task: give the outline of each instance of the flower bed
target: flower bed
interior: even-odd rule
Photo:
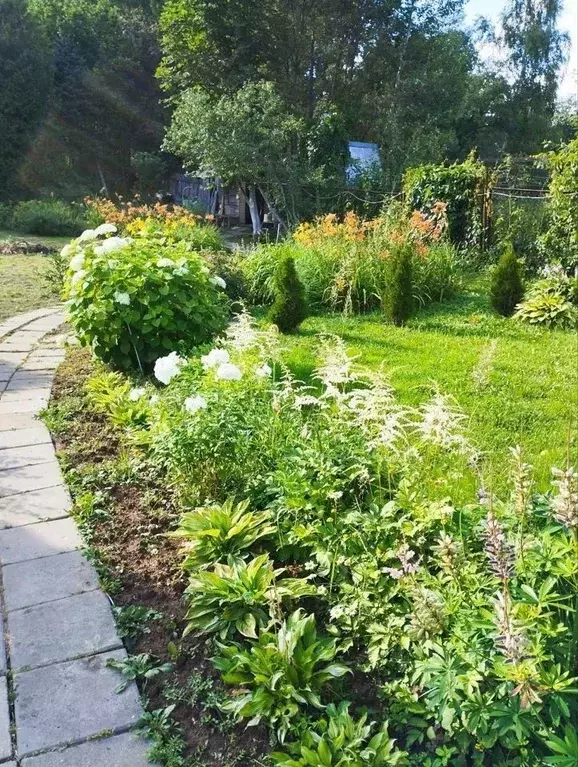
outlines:
[[[507,763],[536,767],[572,745],[571,733],[576,714],[574,683],[578,624],[573,613],[578,583],[578,494],[576,473],[564,466],[552,473],[552,494],[537,494],[526,457],[519,447],[510,452],[510,490],[499,499],[484,485],[485,467],[458,405],[439,390],[417,408],[401,405],[383,371],[363,369],[335,335],[319,339],[316,374],[308,385],[295,381],[276,333],[258,327],[243,313],[209,352],[186,360],[175,353],[156,361],[154,380],[135,383],[101,367],[85,385],[82,402],[120,441],[123,456],[105,471],[75,466],[68,474],[75,496],[75,509],[97,548],[104,538],[123,579],[152,567],[157,573],[155,610],[166,590],[175,631],[151,650],[159,659],[140,659],[122,673],[135,673],[155,701],[145,726],[156,735],[160,764],[186,764],[166,758],[172,739],[186,750],[173,723],[189,717],[187,685],[160,684],[166,662],[205,669],[208,656],[232,692],[219,697],[216,710],[252,726],[266,725],[277,740],[274,760],[280,764],[331,764],[488,765]],[[144,484],[139,513],[122,541],[98,519],[99,511],[119,522],[130,506],[125,489]],[[481,489],[477,497],[451,502],[457,480],[466,475]],[[67,434],[66,408],[52,411],[53,424]],[[177,600],[184,589],[184,612]]]

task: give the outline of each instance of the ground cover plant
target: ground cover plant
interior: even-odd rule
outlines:
[[[466,307],[455,304],[445,320],[432,310],[407,328],[388,327],[385,345],[398,345],[412,334],[428,349],[443,380],[419,401],[399,397],[386,375],[388,367],[371,364],[371,337],[359,361],[338,336],[326,333],[337,326],[353,339],[360,327],[371,328],[372,317],[312,318],[297,336],[283,339],[242,313],[212,349],[187,361],[158,362],[156,379],[138,383],[101,371],[84,387],[83,401],[100,419],[107,418],[124,452],[111,486],[131,486],[137,473],[170,488],[170,508],[153,514],[156,535],[145,545],[147,568],[170,551],[169,578],[182,561],[184,579],[174,592],[174,633],[161,649],[139,644],[138,652],[156,656],[122,673],[140,675],[155,698],[146,725],[166,752],[187,714],[184,690],[175,714],[156,669],[202,646],[234,694],[221,694],[217,708],[237,733],[233,720],[269,726],[278,739],[275,758],[281,764],[322,763],[334,753],[341,763],[431,765],[550,764],[562,748],[572,757],[571,727],[575,726],[576,558],[576,477],[567,460],[576,453],[570,436],[572,391],[569,334],[538,331],[483,313],[474,296]],[[512,352],[521,349],[518,375],[527,381],[530,365],[546,371],[554,358],[568,377],[554,395],[548,386],[548,407],[561,406],[558,431],[539,410],[532,415],[541,423],[527,446],[519,431],[521,448],[504,443],[502,455],[481,440],[466,407],[502,377],[512,383]],[[89,467],[70,470],[78,507],[85,489],[111,485],[111,472]],[[461,367],[470,387],[464,410],[444,387]],[[102,528],[92,542],[106,540],[131,591],[131,567]],[[294,375],[311,355],[308,383],[302,385]],[[345,756],[322,735],[329,728],[338,734]],[[535,473],[530,464],[541,457],[536,445],[551,451]],[[122,525],[123,501],[107,520]],[[485,426],[494,439],[501,425],[496,421]],[[494,415],[505,405],[498,386]],[[348,711],[324,706],[350,700]],[[534,347],[544,358],[538,364],[527,352]],[[260,764],[254,751],[247,763]],[[473,346],[464,365],[466,343]],[[139,512],[147,520],[146,501]]]

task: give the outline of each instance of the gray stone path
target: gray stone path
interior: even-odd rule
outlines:
[[[127,657],[116,631],[109,601],[100,589],[95,571],[80,551],[81,543],[74,521],[69,515],[71,501],[58,465],[49,432],[35,416],[47,405],[55,370],[64,357],[63,336],[47,335],[61,325],[65,318],[59,309],[43,309],[15,317],[0,325],[0,556],[2,597],[0,619],[0,767],[145,767],[147,746],[129,732],[142,712],[136,685],[129,685],[123,693],[117,695],[118,673],[106,667],[107,659]]]

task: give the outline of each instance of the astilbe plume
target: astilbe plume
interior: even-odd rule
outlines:
[[[457,450],[466,454],[470,454],[474,452],[472,447],[463,432],[463,428],[466,416],[448,396],[436,392],[430,401],[424,404],[420,408],[421,419],[416,423],[417,432],[426,442],[446,450]]]
[[[486,520],[486,524],[484,532],[484,546],[493,573],[503,584],[507,584],[508,580],[512,577],[514,571],[515,559],[515,553],[514,548],[507,539],[501,523],[497,519],[492,509],[489,510]]]
[[[552,469],[552,473],[555,478],[551,483],[557,488],[557,492],[552,501],[552,507],[553,513],[557,521],[573,532],[578,533],[578,474],[573,467],[568,467],[565,471],[555,468]]]
[[[349,355],[345,344],[340,337],[332,335],[326,335],[321,338],[321,344],[320,353],[321,363],[315,372],[315,377],[325,386],[325,397],[339,397],[347,384],[355,383],[359,380],[359,376],[356,364],[356,358]]]

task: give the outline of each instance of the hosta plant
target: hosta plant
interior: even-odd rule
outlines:
[[[563,273],[557,273],[536,282],[531,289],[527,297],[518,307],[514,317],[524,322],[534,325],[549,328],[572,328],[578,326],[578,303],[577,298],[576,279],[567,278]]]
[[[66,256],[70,259],[65,288],[70,321],[81,344],[91,347],[98,358],[121,369],[149,370],[157,358],[173,351],[184,353],[209,340],[224,327],[226,316],[226,301],[216,275],[212,275],[207,262],[200,254],[192,252],[184,242],[161,242],[156,237],[133,239],[107,235],[116,232],[115,226],[106,224],[95,230],[88,230],[66,248]]]
[[[222,640],[236,630],[246,637],[257,638],[257,630],[268,626],[271,621],[278,617],[284,601],[314,594],[317,590],[304,579],[290,578],[280,578],[285,569],[275,569],[267,553],[255,558],[248,563],[230,558],[228,564],[217,564],[213,571],[203,570],[192,575],[185,593],[188,599],[187,626],[185,633],[196,631],[207,633],[219,633]]]
[[[356,720],[350,715],[348,702],[344,702],[337,706],[332,704],[327,707],[327,717],[322,719],[304,733],[300,742],[287,746],[287,753],[276,753],[272,755],[273,762],[281,767],[382,767],[408,764],[406,752],[400,750],[395,747],[395,740],[389,737],[386,723],[376,733],[374,723],[367,723],[367,713]]]
[[[230,499],[220,505],[198,508],[183,515],[178,528],[172,535],[184,539],[185,560],[182,566],[187,570],[192,571],[228,561],[231,557],[235,560],[244,559],[256,542],[273,534],[275,529],[267,512],[249,512],[249,501],[244,501],[236,504]]]
[[[319,693],[327,683],[348,673],[348,667],[335,661],[336,649],[335,640],[318,636],[314,616],[304,614],[302,610],[297,610],[283,622],[277,633],[262,631],[256,643],[252,646],[220,645],[220,655],[213,660],[216,668],[221,671],[225,682],[238,687],[238,693],[224,705],[224,710],[234,713],[239,719],[250,718],[249,725],[255,725],[264,720],[273,728],[280,742],[284,741],[295,718],[308,707],[323,708]]]

